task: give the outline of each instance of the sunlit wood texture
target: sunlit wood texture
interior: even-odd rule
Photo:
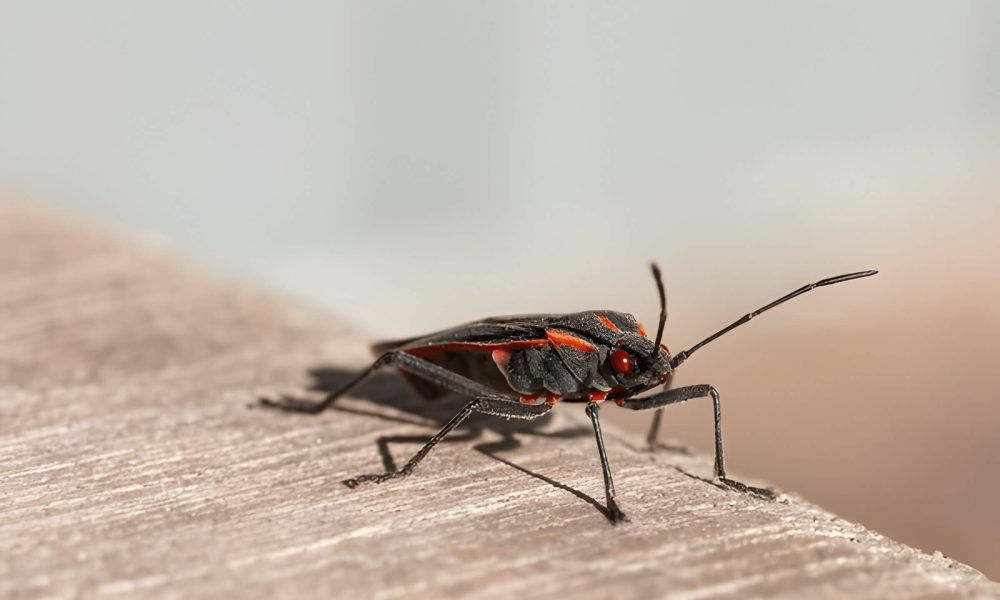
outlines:
[[[646,453],[638,441],[608,427],[608,447],[622,506],[632,522],[612,528],[598,510],[603,492],[594,440],[580,406],[562,406],[538,431],[517,431],[509,424],[478,418],[430,455],[411,479],[350,490],[340,480],[406,460],[459,405],[448,401],[426,405],[392,373],[382,374],[330,412],[314,417],[249,409],[260,397],[320,398],[313,386],[331,386],[369,358],[363,336],[328,318],[185,267],[148,239],[106,233],[19,205],[0,203],[0,597],[326,597],[435,598],[464,595],[488,598],[587,597],[856,597],[890,598],[994,596],[999,588],[968,567],[900,545],[788,495],[772,504],[718,488],[699,478],[710,475],[709,459],[675,452]]]

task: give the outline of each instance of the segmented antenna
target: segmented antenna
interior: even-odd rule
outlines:
[[[651,357],[656,357],[659,350],[664,331],[667,314],[666,297],[660,269],[656,263],[652,261],[651,266],[652,272],[656,283],[659,295],[661,309],[658,326],[652,353]]]
[[[686,360],[691,354],[712,341],[741,325],[746,323],[756,316],[795,297],[805,293],[815,288],[830,285],[877,274],[877,269],[859,272],[827,278],[811,284],[806,285],[742,317],[733,323],[698,343],[689,349],[674,355],[671,361],[671,368],[675,368]],[[658,271],[654,264],[654,274],[659,282]],[[665,312],[661,319],[661,330],[665,316]],[[657,348],[659,343],[659,334],[657,340]]]

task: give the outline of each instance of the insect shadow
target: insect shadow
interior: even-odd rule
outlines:
[[[394,472],[398,468],[390,447],[396,444],[422,444],[466,405],[467,399],[452,394],[433,400],[424,400],[396,374],[389,372],[377,372],[352,391],[352,396],[367,400],[374,406],[370,409],[333,403],[327,410],[370,417],[392,422],[427,427],[429,433],[416,435],[390,435],[377,437],[376,444],[385,472]],[[552,431],[543,430],[553,420],[551,413],[531,421],[500,419],[483,415],[473,415],[462,424],[458,432],[444,439],[442,443],[467,442],[479,439],[488,431],[500,435],[501,440],[479,443],[472,448],[495,460],[571,494],[593,506],[607,518],[611,518],[605,506],[592,497],[572,487],[530,470],[498,454],[517,449],[522,445],[516,436],[529,435],[558,439],[568,439],[593,436],[593,431],[588,425]],[[329,393],[339,390],[357,376],[356,371],[327,367],[318,367],[307,370],[311,381],[308,390],[316,392]],[[308,404],[315,401],[283,395],[280,402]],[[395,409],[390,413],[379,408]]]

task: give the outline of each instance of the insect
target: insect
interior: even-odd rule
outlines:
[[[607,400],[630,410],[656,409],[698,398],[711,398],[714,406],[715,442],[714,470],[717,483],[736,490],[774,498],[770,491],[748,486],[727,477],[722,440],[720,395],[712,385],[704,384],[668,389],[672,372],[697,350],[762,313],[815,288],[875,275],[875,269],[827,278],[799,288],[746,315],[680,353],[672,355],[662,341],[667,315],[666,297],[659,268],[654,262],[651,266],[660,301],[660,316],[654,340],[650,340],[642,324],[629,314],[604,309],[568,314],[549,314],[489,318],[418,337],[376,345],[377,360],[340,389],[315,404],[261,401],[270,408],[319,414],[378,369],[390,365],[402,371],[420,391],[429,396],[450,392],[470,397],[470,401],[401,468],[392,472],[362,475],[343,481],[351,489],[365,482],[379,483],[407,476],[436,445],[473,413],[528,420],[546,415],[558,401],[584,403],[594,431],[604,479],[607,516],[613,524],[626,519],[615,500],[615,489],[599,421],[600,406]],[[661,415],[658,409],[649,434],[650,443],[654,443]],[[645,396],[639,395],[661,386],[665,389]]]

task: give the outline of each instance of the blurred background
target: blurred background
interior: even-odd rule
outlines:
[[[739,316],[809,281],[858,269],[879,268],[879,276],[810,293],[710,345],[680,369],[677,384],[712,383],[722,391],[730,469],[765,479],[906,543],[955,557],[1000,580],[1000,385],[995,378],[1000,352],[1000,8],[996,2],[480,2],[171,2],[0,0],[0,186],[23,198],[159,238],[218,272],[282,292],[346,318],[374,338],[407,336],[488,315],[613,308],[655,324],[657,301],[647,262],[656,258],[666,273],[670,311],[665,342],[677,352]],[[668,409],[664,434],[706,452],[711,450],[711,406],[695,404]],[[645,431],[649,416],[608,410],[608,417],[635,431]]]

